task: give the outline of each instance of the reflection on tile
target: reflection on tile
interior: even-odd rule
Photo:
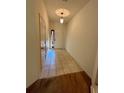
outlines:
[[[77,65],[75,61],[65,50],[61,50],[57,49],[56,50],[52,49],[49,49],[47,52],[46,59],[45,56],[43,54],[45,53],[42,53],[42,65],[41,78],[48,78],[61,75],[70,73],[79,72],[83,70]]]

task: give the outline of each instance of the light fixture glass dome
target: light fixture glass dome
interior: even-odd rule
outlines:
[[[64,20],[62,16],[60,19],[60,23],[63,24],[64,22]]]

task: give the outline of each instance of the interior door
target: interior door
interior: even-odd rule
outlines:
[[[39,12],[39,32],[40,42],[41,56],[42,57],[44,57],[45,60],[46,57],[47,48],[46,43],[46,27],[45,22],[41,15],[40,14]],[[42,59],[43,58],[41,58],[41,59]]]

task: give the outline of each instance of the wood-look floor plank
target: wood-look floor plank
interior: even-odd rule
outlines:
[[[90,93],[90,89],[91,81],[90,79],[84,71],[77,65],[75,60],[64,50],[49,50],[46,59],[43,58],[43,62],[41,74],[41,79],[38,80],[28,88],[26,89],[26,93]]]
[[[91,82],[90,78],[87,78],[87,81],[86,79],[87,76],[84,75],[86,75],[84,71],[80,72],[74,73],[69,74],[56,77],[44,79],[41,79],[36,82],[31,86],[28,89],[27,87],[27,92],[25,93],[90,93],[90,85],[86,82],[88,81]]]
[[[42,62],[42,68],[41,75],[41,79],[46,78],[53,77],[66,74],[71,73],[82,71],[82,69],[78,66],[76,62],[69,54],[66,50],[54,49],[49,49],[46,56],[46,60],[45,58],[42,54],[43,57],[41,58],[43,59]]]

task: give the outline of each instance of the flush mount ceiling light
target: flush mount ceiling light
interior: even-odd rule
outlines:
[[[58,9],[55,11],[56,15],[62,17],[60,16],[66,17],[70,15],[70,14],[69,10],[63,8],[59,8],[61,9]]]
[[[69,10],[63,8],[59,8],[61,9],[58,9],[55,11],[56,15],[60,17],[60,23],[63,23],[64,21],[64,17],[66,17],[70,15],[70,14]]]

